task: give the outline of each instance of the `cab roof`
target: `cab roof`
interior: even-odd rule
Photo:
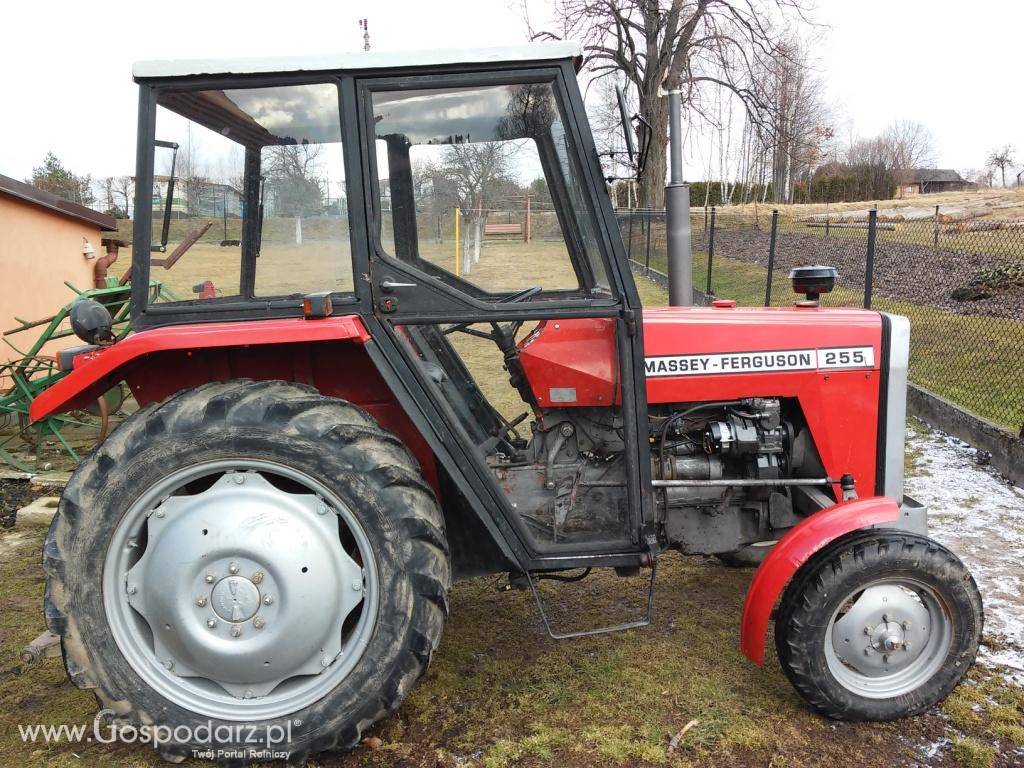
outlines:
[[[230,74],[264,74],[290,72],[301,72],[369,70],[468,64],[487,64],[550,61],[560,59],[574,59],[577,67],[582,57],[582,46],[576,41],[531,42],[517,46],[482,48],[431,49],[427,50],[351,52],[331,54],[272,57],[251,57],[228,59],[149,60],[135,63],[133,67],[133,79],[165,78]]]

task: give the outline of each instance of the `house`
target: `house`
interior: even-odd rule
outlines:
[[[69,201],[4,175],[0,175],[0,313],[0,333],[18,327],[17,317],[31,322],[45,318],[73,299],[74,295],[64,283],[68,282],[81,290],[94,287],[94,267],[97,258],[104,255],[102,240],[106,234],[116,232],[118,224],[113,217]],[[23,348],[36,339],[39,328],[6,337],[11,343]],[[0,362],[20,357],[7,343],[0,346]],[[62,347],[79,343],[73,336],[64,340]]]
[[[896,171],[896,177],[902,194],[906,195],[923,194],[953,191],[973,190],[977,188],[977,184],[967,181],[954,169],[932,169],[918,168]]]

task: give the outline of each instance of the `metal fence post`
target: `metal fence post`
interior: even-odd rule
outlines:
[[[773,273],[776,247],[778,216],[778,210],[774,209],[772,213],[768,263],[765,296],[765,306],[771,306],[771,300]]]
[[[708,246],[707,273],[706,276],[706,293],[709,298],[712,294],[713,289],[712,274],[714,247],[714,242],[716,214],[716,209],[712,206],[710,217],[710,228]]]
[[[869,213],[867,241],[867,248],[865,266],[864,293],[863,305],[865,309],[871,309],[873,286],[873,268],[876,246],[877,214],[877,209],[871,209]]]
[[[645,258],[645,268],[649,270],[650,264],[650,250],[651,230],[651,226],[653,215],[653,211],[648,210],[645,214],[646,218],[646,235]]]
[[[939,230],[939,207],[938,203],[935,208],[933,231],[933,247],[937,248],[938,244]]]

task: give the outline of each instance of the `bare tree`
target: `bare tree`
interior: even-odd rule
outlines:
[[[882,134],[889,157],[887,161],[896,181],[898,190],[901,197],[903,187],[911,181],[913,169],[932,166],[935,162],[935,147],[934,138],[930,130],[920,122],[904,120],[897,120],[890,124]]]
[[[1015,163],[1014,158],[1015,150],[1012,145],[1005,145],[1002,147],[991,151],[986,160],[986,166],[994,170],[998,169],[1000,173],[1002,187],[1006,188],[1006,170],[1013,167]]]
[[[666,163],[668,104],[658,89],[681,89],[684,105],[700,113],[704,110],[700,92],[709,84],[720,85],[736,94],[753,120],[763,123],[770,105],[751,80],[756,56],[771,56],[776,50],[777,37],[770,20],[774,17],[804,17],[804,0],[555,0],[555,14],[560,31],[535,31],[526,18],[533,39],[581,38],[590,71],[597,76],[622,73],[637,92],[640,112],[651,123],[652,133],[647,171],[640,183],[640,202],[647,207],[663,206]]]
[[[326,181],[322,173],[320,157],[323,147],[318,144],[292,144],[267,147],[262,162],[263,172],[267,178],[267,183],[274,197],[274,208],[277,215],[301,216],[321,213],[323,206],[323,200],[326,190]]]
[[[493,194],[510,182],[512,162],[521,142],[515,141],[465,143],[453,144],[447,147],[441,162],[441,171],[460,207],[469,216],[469,225],[463,228],[463,272],[469,275],[472,263],[479,261],[482,231],[487,214],[487,197]]]
[[[175,165],[175,174],[180,185],[186,204],[186,212],[188,216],[196,216],[200,214],[202,200],[207,196],[211,185],[208,169],[201,159],[201,149],[198,137],[193,135],[192,123],[188,122],[185,142],[180,143]],[[171,158],[167,157],[168,171]]]

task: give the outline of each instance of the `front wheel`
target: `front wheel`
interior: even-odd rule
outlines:
[[[829,545],[800,568],[784,595],[774,630],[778,655],[786,676],[816,711],[841,720],[888,720],[921,713],[945,698],[965,675],[977,655],[983,620],[981,597],[972,576],[953,553],[926,537],[894,531],[878,530],[859,533]]]

